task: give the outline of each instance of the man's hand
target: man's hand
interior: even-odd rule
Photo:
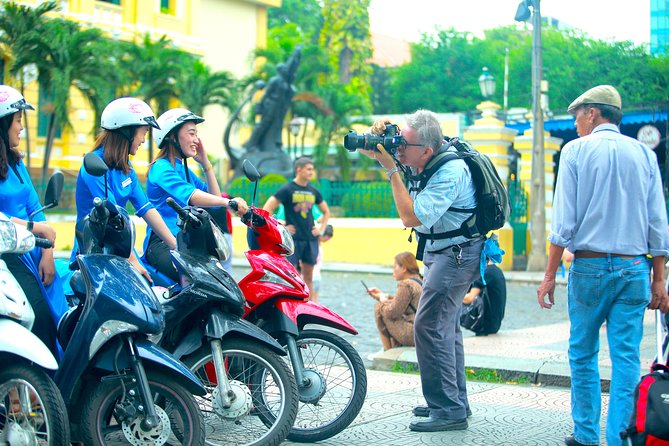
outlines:
[[[540,307],[548,309],[552,308],[555,302],[554,299],[554,292],[556,284],[554,276],[545,276],[543,281],[540,285],[537,290],[537,297]],[[548,295],[548,301],[544,300],[546,295]]]
[[[375,121],[372,126],[369,130],[368,133],[376,134],[380,135],[384,133],[386,129],[386,125],[391,123],[391,121],[387,118],[382,118]]]
[[[286,228],[292,236],[293,235],[296,233],[296,227],[293,225],[285,225]]]
[[[669,312],[669,296],[668,296],[664,280],[651,281],[651,300],[648,306],[648,308],[655,310],[655,309],[659,309],[663,313]]]
[[[358,149],[358,152],[370,158],[376,159],[381,165],[383,167],[387,170],[391,169],[395,166],[395,162],[391,155],[386,151],[383,145],[379,144],[377,146],[377,151]]]

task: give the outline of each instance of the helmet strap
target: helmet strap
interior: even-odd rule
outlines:
[[[122,127],[118,129],[119,134],[120,134],[124,137],[125,137],[128,142],[127,153],[130,154],[134,138],[135,132],[137,126],[125,126],[127,127]]]
[[[184,153],[178,141],[173,138],[166,136],[163,141],[165,141],[173,145],[176,149],[177,153],[182,160],[186,179],[187,182],[190,182],[190,178],[187,163],[187,158]]]

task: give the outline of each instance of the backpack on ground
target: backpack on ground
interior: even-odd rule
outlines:
[[[664,357],[662,346],[659,342],[661,336],[655,336],[658,340],[658,360],[651,368],[651,373],[643,376],[635,391],[635,400],[633,413],[628,428],[620,434],[623,441],[627,438],[632,446],[669,446],[669,368],[662,362]],[[656,329],[661,330],[659,310],[655,310],[656,314]]]
[[[425,246],[426,240],[438,240],[462,235],[468,238],[475,238],[487,235],[487,232],[502,228],[509,216],[510,210],[508,193],[492,161],[485,155],[478,152],[468,143],[455,138],[446,139],[442,146],[428,163],[420,174],[410,176],[409,180],[412,184],[411,191],[420,191],[424,189],[429,179],[446,163],[455,159],[463,159],[468,166],[476,189],[475,195],[477,200],[477,208],[467,209],[451,207],[448,211],[473,214],[468,219],[464,221],[459,229],[442,233],[421,233],[416,231],[418,235],[418,249],[416,257],[421,260]],[[455,148],[457,152],[447,151],[451,146]]]

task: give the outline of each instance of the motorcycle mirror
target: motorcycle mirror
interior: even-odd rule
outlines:
[[[86,172],[93,176],[98,177],[104,176],[105,192],[105,200],[108,196],[108,189],[107,178],[106,174],[109,169],[104,160],[94,153],[90,152],[84,156],[83,161],[83,165]]]
[[[63,173],[59,171],[55,171],[49,179],[45,193],[44,200],[44,205],[30,214],[28,222],[28,230],[32,230],[34,216],[43,211],[57,206],[63,189],[64,181],[64,177]]]
[[[245,158],[242,165],[242,169],[248,180],[254,183],[254,190],[253,195],[252,204],[255,205],[260,175],[255,167],[252,162]]]
[[[257,182],[260,178],[260,174],[259,173],[255,167],[252,162],[251,162],[247,159],[246,158],[243,162],[242,168],[245,175],[249,181],[253,182]]]
[[[108,168],[104,161],[96,154],[91,152],[84,156],[83,160],[83,164],[86,172],[93,176],[100,177],[106,174]]]

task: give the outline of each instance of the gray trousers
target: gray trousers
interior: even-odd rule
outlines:
[[[480,259],[483,243],[482,239],[461,248],[453,247],[436,254],[424,253],[425,275],[423,289],[414,323],[414,334],[423,394],[430,409],[430,416],[434,418],[453,419],[464,419],[469,405],[467,397],[463,343],[459,321],[459,317],[463,299],[472,282],[480,276]],[[457,258],[460,252],[461,258]]]

